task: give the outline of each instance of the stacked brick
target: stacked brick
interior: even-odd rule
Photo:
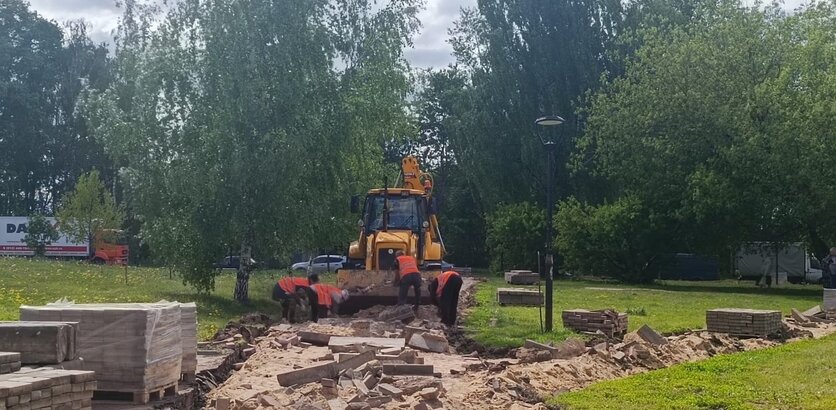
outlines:
[[[95,371],[98,388],[103,391],[134,393],[134,402],[145,403],[150,396],[176,385],[180,378],[183,349],[181,338],[181,307],[179,303],[137,304],[89,304],[56,303],[41,307],[21,306],[20,311],[21,319],[29,321],[73,321],[79,324],[77,342],[78,355],[84,359],[84,369]]]
[[[775,334],[779,332],[782,324],[780,311],[741,309],[735,309],[728,308],[724,309],[715,309],[706,311],[706,318],[707,330],[711,332],[724,333],[737,336],[747,336],[766,337]]]
[[[92,397],[96,387],[94,372],[90,371],[56,370],[50,369],[25,369],[15,373],[0,375],[0,410],[29,410],[46,409],[63,410],[78,409],[87,410],[92,408]]]
[[[539,282],[540,278],[539,274],[531,271],[525,270],[512,270],[504,273],[504,278],[506,283],[512,284],[525,285],[537,284]]]
[[[180,304],[181,309],[180,313],[181,319],[181,334],[182,356],[181,372],[185,381],[193,381],[197,370],[197,312],[195,303],[187,303],[185,304]]]
[[[516,288],[499,288],[497,291],[497,302],[501,305],[512,305],[535,306],[539,306],[543,304],[544,300],[544,295],[540,292],[534,289]]]
[[[5,374],[15,372],[21,369],[20,353],[14,352],[0,352],[0,374]]]
[[[824,288],[823,291],[823,310],[828,311],[836,310],[836,289],[832,289]]]
[[[614,337],[626,334],[628,325],[628,315],[625,313],[620,313],[611,309],[597,310],[592,311],[580,309],[566,310],[562,312],[563,327],[580,332],[586,332],[595,333],[599,331],[610,337]]]
[[[77,353],[76,349],[78,324],[65,322],[37,322],[16,321],[12,322],[0,322],[0,351],[20,352],[20,363],[37,365],[52,364],[58,364],[76,359]]]

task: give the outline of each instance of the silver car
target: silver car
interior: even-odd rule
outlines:
[[[342,268],[346,261],[345,257],[338,255],[319,255],[306,262],[300,262],[292,265],[291,269],[295,271],[303,271],[309,274],[313,273],[320,274],[327,272],[334,272],[337,270]]]

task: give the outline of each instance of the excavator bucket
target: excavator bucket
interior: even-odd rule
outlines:
[[[364,309],[377,305],[397,305],[399,287],[393,283],[397,272],[392,270],[362,270],[340,269],[337,273],[337,286],[349,290],[350,296],[348,300],[340,305],[339,314],[352,314]],[[440,270],[424,270],[420,272],[423,279],[420,304],[432,304],[428,288],[431,281],[436,277],[441,274]],[[411,291],[408,296],[408,303],[412,303],[414,297]]]

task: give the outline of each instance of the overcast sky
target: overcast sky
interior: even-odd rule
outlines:
[[[475,6],[477,0],[427,0],[426,9],[421,13],[420,18],[423,24],[423,28],[420,34],[415,40],[415,48],[407,51],[407,57],[413,65],[420,67],[441,67],[452,61],[451,48],[446,42],[448,28],[452,26],[452,22],[458,15],[459,8],[463,6]],[[90,35],[94,41],[112,43],[112,33],[116,29],[121,12],[115,5],[115,0],[29,0],[32,8],[44,17],[61,22],[68,20],[84,19],[90,26]]]
[[[475,6],[477,0],[426,0],[426,9],[419,15],[424,27],[415,41],[415,48],[407,51],[408,60],[416,67],[441,67],[453,61],[450,45],[446,42],[448,30],[456,18],[461,7]],[[90,34],[94,41],[112,43],[112,33],[116,28],[121,11],[115,7],[115,0],[29,0],[32,8],[47,18],[62,22],[67,20],[84,19],[90,24]],[[805,2],[804,0],[785,0],[785,9],[790,10]],[[755,0],[746,0],[748,4]]]

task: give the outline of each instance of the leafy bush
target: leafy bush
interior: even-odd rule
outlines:
[[[507,205],[502,205],[486,217],[487,233],[487,246],[491,259],[491,269],[497,271],[509,268],[516,269],[535,269],[537,265],[536,252],[545,248],[545,213],[543,209],[531,203],[524,202]]]
[[[42,214],[33,214],[28,220],[27,232],[23,240],[29,248],[34,251],[35,256],[44,256],[46,247],[59,238],[59,234],[53,225]]]
[[[557,229],[556,246],[564,261],[565,268],[578,273],[602,275],[633,283],[648,283],[657,277],[663,255],[668,253],[668,241],[662,233],[664,224],[660,224],[658,230],[651,213],[636,196],[625,196],[611,203],[595,206],[584,204],[572,197],[560,203],[555,219]]]

